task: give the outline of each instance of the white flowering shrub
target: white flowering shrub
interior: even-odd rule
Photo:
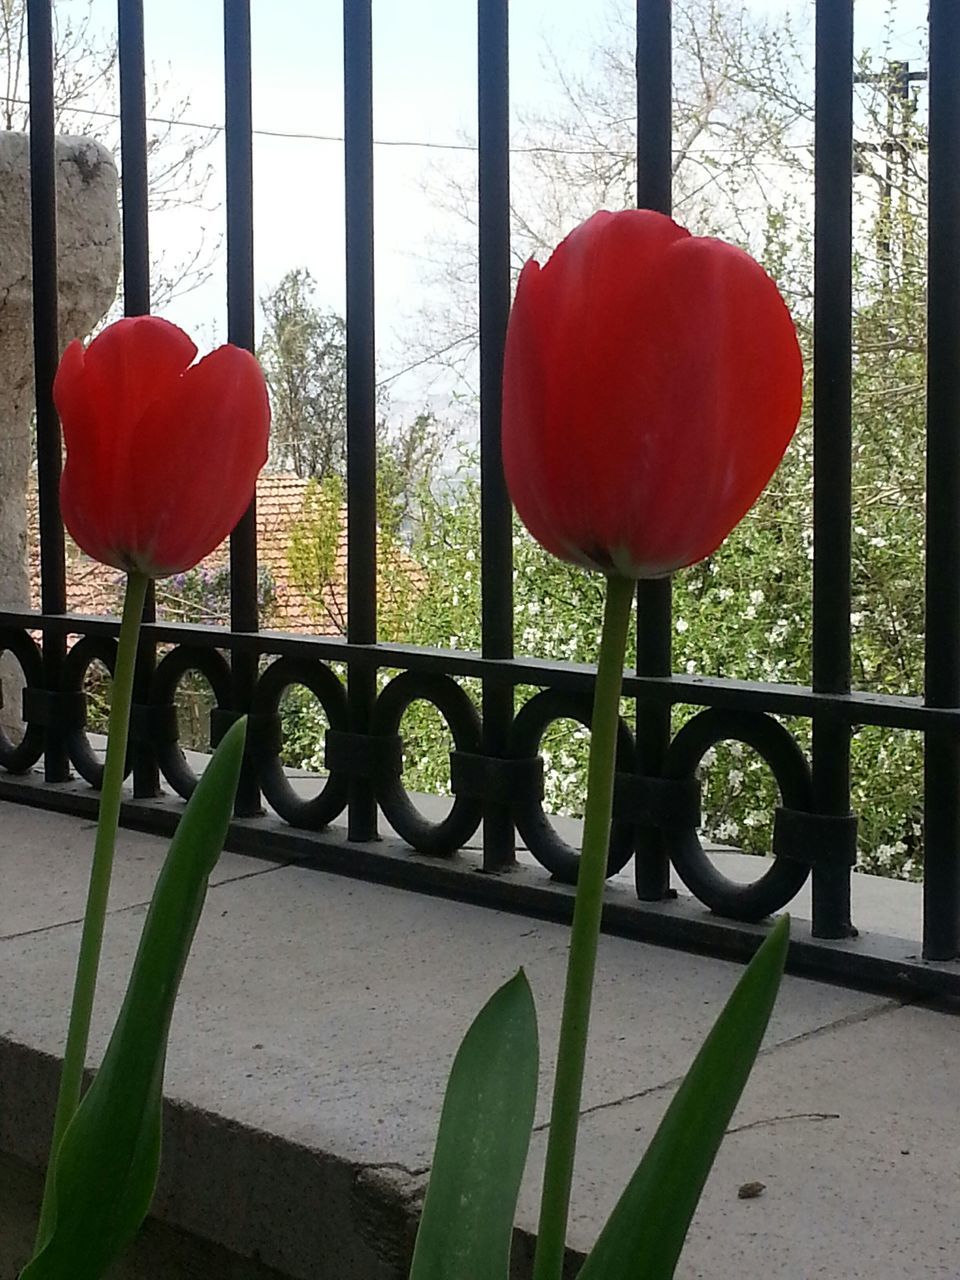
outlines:
[[[324,772],[324,738],[329,723],[318,699],[305,686],[293,685],[284,692],[279,705],[283,748],[282,759],[286,765],[315,772]]]

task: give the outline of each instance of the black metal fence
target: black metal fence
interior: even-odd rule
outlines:
[[[816,18],[813,687],[672,675],[670,582],[639,584],[637,665],[624,692],[636,701],[636,734],[622,724],[611,871],[635,861],[636,901],[613,897],[605,915],[609,929],[737,956],[753,948],[758,922],[787,905],[812,876],[812,932],[795,938],[791,963],[797,969],[881,987],[960,994],[960,935],[960,358],[960,6],[953,0],[930,1],[926,687],[924,700],[851,690],[851,298],[853,146],[853,0],[818,0]],[[378,644],[377,631],[371,0],[344,0],[348,453],[348,633],[339,640],[258,631],[256,521],[251,510],[231,537],[231,630],[155,622],[150,611],[137,680],[129,821],[163,826],[174,809],[156,801],[160,776],[183,797],[195,781],[177,739],[174,693],[186,671],[201,671],[214,690],[213,737],[241,713],[250,713],[249,747],[232,838],[233,847],[312,860],[320,866],[539,913],[566,916],[578,859],[543,815],[540,741],[552,720],[588,716],[593,674],[587,667],[513,657],[511,514],[499,459],[500,376],[510,293],[508,0],[478,0],[479,207],[482,533],[482,654]],[[0,644],[18,660],[26,676],[23,741],[0,741],[5,797],[75,809],[92,802],[70,779],[72,768],[96,788],[100,771],[84,731],[83,674],[96,658],[112,668],[117,621],[67,614],[64,545],[58,506],[61,440],[50,393],[58,348],[51,0],[29,0],[35,335],[42,613],[0,613]],[[850,811],[850,734],[857,724],[919,730],[926,736],[923,958],[871,937],[857,939],[851,918],[851,871],[856,855],[856,817]],[[753,884],[734,883],[717,870],[699,843],[698,763],[712,744],[738,739],[764,756],[780,787],[772,853]],[[250,348],[254,341],[250,0],[224,0],[229,340]],[[150,307],[142,0],[119,0],[125,301],[128,315]],[[638,204],[669,213],[671,200],[671,0],[637,0]],[[433,702],[450,725],[452,810],[434,823],[417,811],[402,784],[402,716],[416,698]],[[325,709],[327,781],[313,799],[298,798],[280,762],[280,699],[296,683],[312,691]],[[813,729],[811,761],[776,716],[808,717]],[[513,872],[517,831],[550,877]],[[482,874],[454,856],[482,825]],[[671,708],[682,702],[704,708],[671,739]],[[378,809],[410,847],[378,840]],[[709,912],[671,893],[671,868]],[[456,678],[477,677],[483,687],[480,713]],[[515,687],[542,689],[515,713]],[[347,839],[324,830],[346,809]],[[378,694],[377,671],[402,669]],[[262,796],[283,821],[262,817]],[[330,664],[348,670],[345,688]]]

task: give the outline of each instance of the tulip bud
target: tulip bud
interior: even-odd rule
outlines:
[[[241,348],[226,344],[193,365],[198,349],[183,331],[158,317],[125,318],[107,327],[85,349],[78,340],[69,344],[60,362],[53,390],[67,449],[61,485],[61,508],[66,528],[83,551],[105,564],[157,578],[183,572],[204,558],[230,533],[251,502],[258,475],[267,458],[270,409],[264,378],[255,357]]]
[[[748,254],[720,240],[694,237],[667,217],[647,210],[595,214],[563,240],[543,268],[531,259],[521,273],[506,337],[503,400],[502,442],[506,481],[520,518],[538,541],[559,558],[631,578],[661,578],[712,553],[751,507],[774,472],[794,432],[802,405],[802,360],[793,323],[774,282]]]

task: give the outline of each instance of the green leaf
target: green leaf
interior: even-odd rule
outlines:
[[[134,1236],[147,1213],[156,1183],[160,1154],[162,1087],[168,1032],[179,985],[203,905],[209,877],[222,850],[232,810],[244,746],[246,723],[244,719],[231,726],[204,772],[178,825],[153,895],[124,1002],[99,1071],[65,1133],[56,1159],[56,1218],[50,1238],[22,1273],[22,1280],[99,1280]]]
[[[789,942],[789,916],[784,916],[766,939],[741,978],[666,1113],[642,1161],[610,1217],[579,1274],[579,1280],[671,1280],[705,1182],[759,1050],[778,991]]]
[[[456,1055],[445,1095],[432,1170],[416,1242],[410,1280],[507,1280],[514,1215],[533,1125],[537,1089],[539,1050],[535,1008],[526,975],[521,970],[494,994],[473,1022]]]

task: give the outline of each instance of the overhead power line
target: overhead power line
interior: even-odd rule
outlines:
[[[376,138],[373,145],[381,147],[427,149],[448,151],[477,152],[478,144],[467,142],[439,142],[422,139],[408,139]],[[322,133],[307,131],[252,128],[253,136],[290,140],[300,140],[334,144],[343,144],[343,134]],[[206,122],[149,115],[145,119],[149,123],[208,132],[222,133],[225,127],[222,123]],[[542,145],[511,146],[514,153],[540,153],[582,155],[609,154],[609,149],[601,147],[585,148],[561,148]],[[80,106],[68,106],[62,109],[77,114],[117,121],[120,113]],[[29,100],[14,97],[10,102],[22,106],[29,106]]]
[[[373,145],[377,147],[419,149],[453,152],[478,153],[478,144],[469,142],[441,142],[424,139],[394,138],[374,138]],[[511,154],[537,154],[583,156],[608,156],[615,153],[609,146],[577,147],[562,147],[544,144],[523,144],[509,147]],[[291,130],[255,128],[251,129],[254,136],[284,140],[309,141],[330,144],[342,144],[345,137],[341,134]],[[150,115],[145,118],[148,123],[212,133],[222,133],[225,127],[222,123],[206,122]],[[61,109],[79,115],[116,121],[121,118],[118,112],[81,106],[67,106]],[[687,152],[689,158],[705,155],[727,154],[730,149],[722,147],[701,147]],[[803,151],[812,149],[812,142],[780,144],[780,149]],[[29,106],[29,100],[11,97],[10,102],[16,105]]]

